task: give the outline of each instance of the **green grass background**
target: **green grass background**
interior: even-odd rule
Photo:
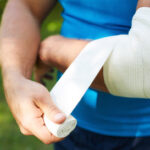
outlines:
[[[53,150],[53,145],[46,145],[42,144],[39,140],[32,136],[25,136],[21,134],[19,129],[15,121],[12,116],[6,103],[5,100],[2,84],[2,79],[0,75],[0,150]],[[58,4],[54,10],[52,11],[43,24],[41,30],[41,35],[42,39],[46,38],[48,36],[55,34],[59,34],[61,26],[62,20],[61,15],[60,15],[62,10],[61,6]],[[54,75],[54,77],[53,81],[47,81],[46,80],[48,89],[50,89],[54,84],[56,80],[56,70],[53,75]],[[0,0],[0,21],[1,19],[2,13],[4,9],[5,3],[6,5],[6,0]]]

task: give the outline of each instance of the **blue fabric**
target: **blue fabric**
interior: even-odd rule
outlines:
[[[103,92],[99,92],[95,90],[89,89],[84,96],[79,104],[74,111],[73,115],[77,118],[79,126],[86,129],[97,133],[102,134],[113,136],[150,136],[150,100],[146,99],[130,98],[117,97]],[[69,38],[88,39],[95,39],[104,37],[109,36],[121,34],[127,34],[131,26],[131,21],[136,9],[137,1],[138,0],[79,0],[59,0],[64,9],[62,15],[64,19],[61,32],[62,35]]]
[[[83,129],[79,127],[77,127],[69,136],[62,141],[55,144],[54,145],[54,149],[57,150],[149,150],[150,148],[150,137],[118,137],[102,135],[103,134],[97,134]]]

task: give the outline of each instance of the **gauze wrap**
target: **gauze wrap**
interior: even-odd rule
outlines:
[[[107,87],[110,92],[111,93],[118,96],[133,97],[150,97],[150,48],[150,41],[149,43],[150,35],[150,8],[140,8],[138,10],[133,18],[132,27],[128,35],[122,35],[109,37],[95,40],[89,43],[81,52],[65,72],[63,75],[50,92],[52,99],[58,108],[64,112],[67,116],[67,120],[62,124],[58,124],[54,123],[44,116],[44,120],[46,125],[51,133],[58,137],[64,137],[68,135],[75,128],[76,124],[76,119],[71,116],[70,115],[73,110],[81,99],[84,94],[91,84],[104,64],[104,79]]]
[[[111,55],[105,64],[103,68],[104,77],[105,83],[110,93],[117,96],[130,97],[146,98],[150,98],[150,8],[143,7],[143,8],[138,9],[132,20],[132,27],[128,35],[121,36],[113,50],[112,54]]]
[[[67,117],[66,121],[62,124],[57,124],[53,122],[46,117],[46,115],[44,115],[44,120],[47,127],[51,133],[57,137],[64,137],[70,134],[70,133],[75,127],[77,122],[75,118],[74,117],[70,115],[87,90],[102,67],[108,58],[112,51],[112,49],[117,41],[118,37],[114,36],[115,37],[109,37],[93,41],[88,44],[77,57],[65,72],[50,92],[51,97],[53,101],[58,108],[65,113]]]

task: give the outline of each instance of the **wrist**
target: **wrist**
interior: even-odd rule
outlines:
[[[2,70],[2,72],[3,86],[5,95],[6,97],[7,102],[8,100],[11,96],[12,94],[16,94],[16,89],[21,90],[22,86],[24,86],[24,82],[23,82],[25,79],[20,73],[11,71],[8,73],[8,71],[6,75],[6,73],[4,74]]]
[[[84,40],[80,39],[82,40],[76,39],[66,39],[68,40],[67,43],[67,47],[62,47],[62,50],[60,50],[64,53],[63,54],[59,56],[63,56],[59,59],[56,59],[56,60],[55,64],[58,69],[60,68],[60,70],[64,72],[71,64],[73,62],[83,49],[90,41]]]
[[[53,36],[47,39],[42,42],[41,47],[39,52],[39,56],[42,62],[47,65],[50,66],[56,67],[59,70],[63,72],[68,68],[73,61],[87,44],[89,43],[89,41],[76,39],[72,39],[66,38],[59,36]]]
[[[1,64],[1,66],[2,74],[3,78],[8,77],[10,77],[12,73],[13,74],[15,75],[16,73],[16,76],[21,76],[25,78],[28,78],[28,80],[31,76],[32,72],[27,70],[28,69],[24,69],[16,65],[12,65],[11,63],[11,65],[5,64]]]
[[[2,72],[3,85],[6,87],[9,85],[11,85],[11,83],[14,84],[16,84],[16,81],[21,80],[24,78],[25,80],[25,77],[21,72],[20,70],[8,67],[7,68],[3,67],[1,68]]]

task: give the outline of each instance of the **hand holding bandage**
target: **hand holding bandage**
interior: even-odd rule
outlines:
[[[143,8],[138,9],[134,17],[133,16],[132,26],[131,30],[130,30],[128,35],[121,36],[113,50],[112,54],[111,55],[105,64],[103,70],[104,68],[104,77],[105,83],[110,93],[114,95],[128,97],[149,98],[150,98],[150,8],[143,7]]]

